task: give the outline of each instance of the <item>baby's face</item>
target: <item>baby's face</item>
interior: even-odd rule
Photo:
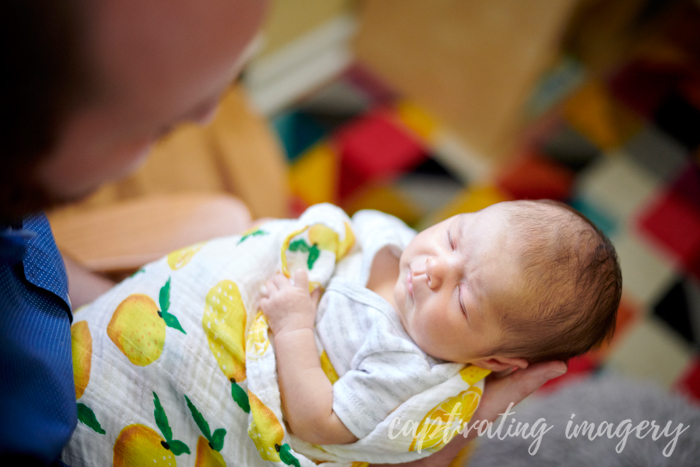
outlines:
[[[489,357],[488,352],[499,344],[502,338],[499,317],[506,305],[517,304],[518,297],[523,297],[524,283],[519,259],[521,252],[519,238],[509,227],[507,210],[501,202],[475,213],[460,214],[424,230],[415,237],[401,255],[399,277],[394,289],[394,301],[404,327],[416,344],[428,354],[448,361],[477,364],[483,358]]]

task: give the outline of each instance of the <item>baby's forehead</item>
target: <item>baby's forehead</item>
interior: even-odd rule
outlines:
[[[526,242],[535,242],[550,243],[551,247],[560,247],[565,246],[560,242],[569,243],[565,241],[575,236],[577,232],[591,231],[592,229],[586,220],[579,215],[575,210],[561,203],[538,201],[515,201],[509,203],[505,210],[505,218],[511,233]]]

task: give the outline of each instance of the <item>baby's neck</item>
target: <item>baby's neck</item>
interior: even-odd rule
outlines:
[[[396,309],[393,293],[399,274],[399,258],[394,255],[388,246],[378,251],[373,260],[368,281],[366,287],[379,295],[390,303]]]

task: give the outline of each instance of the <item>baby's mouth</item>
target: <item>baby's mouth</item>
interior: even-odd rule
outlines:
[[[407,277],[407,287],[408,293],[411,298],[413,298],[413,290],[412,275],[410,269],[409,270]]]

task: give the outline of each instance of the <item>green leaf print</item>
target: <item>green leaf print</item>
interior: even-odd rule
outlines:
[[[185,394],[185,398],[189,409],[195,422],[207,440],[211,442],[211,435],[210,428],[207,421],[203,417],[187,396]]]
[[[191,453],[187,445],[181,441],[177,440],[168,441],[169,448],[174,455],[178,456],[184,453],[189,454]]]
[[[309,256],[307,260],[308,269],[310,270],[313,268],[314,264],[319,257],[320,255],[320,251],[316,244],[315,244],[310,248],[309,252]]]
[[[155,409],[154,411],[154,415],[156,423],[163,436],[169,444],[172,439],[172,432],[165,412],[156,393],[153,391]]]
[[[285,443],[285,444],[280,447],[279,448],[280,459],[287,465],[291,465],[296,467],[300,467],[299,461],[290,453],[291,449],[289,445]]]
[[[82,403],[77,403],[77,410],[78,420],[92,429],[99,434],[103,434],[107,433],[103,430],[94,413],[89,407]]]
[[[304,239],[300,239],[292,242],[290,244],[288,249],[291,251],[296,252],[296,251],[307,252],[311,249]]]
[[[167,313],[170,307],[170,292],[171,280],[169,277],[164,286],[160,289],[159,296],[159,302],[160,308],[163,313]]]
[[[190,451],[187,445],[181,441],[177,440],[173,440],[172,430],[170,426],[165,412],[156,393],[153,391],[155,409],[154,410],[154,416],[158,427],[166,441],[170,450],[177,456],[178,456],[184,453],[190,454]]]
[[[238,244],[242,243],[244,241],[250,237],[265,235],[269,233],[259,229],[245,235],[239,240]]]
[[[170,297],[171,279],[169,278],[165,284],[160,290],[159,295],[159,301],[160,309],[159,314],[167,326],[180,331],[184,334],[187,334],[180,324],[178,319],[173,314],[169,313],[170,304]]]
[[[216,430],[213,435],[211,434],[209,424],[186,395],[184,395],[189,409],[195,422],[204,436],[209,441],[209,445],[216,451],[220,451],[223,447],[226,430],[222,428]]]
[[[250,409],[249,400],[247,393],[232,379],[231,393],[234,400],[245,413],[250,413]]]
[[[214,432],[210,441],[211,446],[216,452],[220,451],[223,447],[224,442],[224,438],[226,434],[226,429],[220,428]]]

